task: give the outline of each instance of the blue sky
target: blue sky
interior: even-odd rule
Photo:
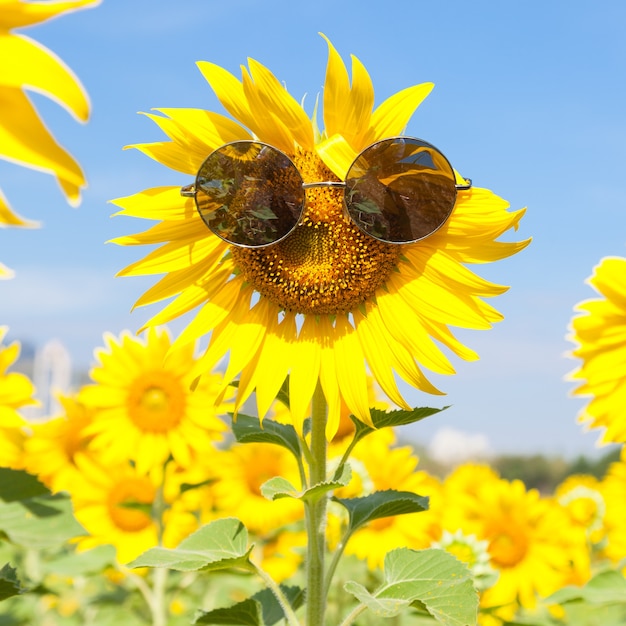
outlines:
[[[0,259],[18,272],[15,280],[0,282],[0,323],[10,326],[9,338],[40,345],[55,337],[67,345],[77,366],[88,366],[104,331],[136,330],[150,315],[150,308],[129,312],[134,301],[153,281],[149,278],[114,278],[114,274],[144,252],[103,243],[109,238],[138,231],[144,226],[128,218],[109,218],[115,209],[108,201],[149,187],[192,182],[123,145],[162,139],[156,125],[136,113],[156,107],[196,107],[223,111],[195,65],[199,59],[214,62],[238,74],[249,56],[268,66],[298,99],[305,95],[309,113],[324,81],[327,46],[317,32],[326,33],[345,60],[353,53],[364,63],[374,82],[377,102],[410,85],[432,80],[436,87],[411,121],[406,132],[436,144],[462,173],[510,201],[512,208],[529,207],[516,238],[534,237],[532,245],[516,257],[476,269],[481,275],[512,288],[492,303],[506,316],[493,330],[457,333],[482,356],[477,363],[457,363],[457,376],[432,378],[448,395],[443,400],[406,390],[412,405],[452,405],[449,410],[411,430],[410,435],[426,444],[440,427],[451,427],[473,434],[484,433],[498,452],[595,453],[596,433],[585,433],[575,420],[583,401],[567,397],[572,386],[562,378],[577,363],[563,356],[571,346],[565,339],[574,304],[594,294],[584,282],[603,255],[626,256],[626,202],[623,185],[626,157],[626,38],[626,4],[619,0],[425,2],[417,0],[380,3],[363,0],[320,1],[186,0],[105,0],[99,7],[71,14],[24,32],[55,51],[79,76],[90,95],[93,108],[91,122],[81,126],[57,105],[35,94],[34,99],[54,135],[81,163],[90,182],[79,210],[67,206],[52,177],[0,161],[0,186],[18,214],[43,221],[41,230],[0,230]]]

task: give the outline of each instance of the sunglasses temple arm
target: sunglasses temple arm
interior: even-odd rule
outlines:
[[[456,184],[455,187],[458,190],[467,190],[471,188],[472,188],[472,180],[467,178],[465,178],[465,184]]]
[[[180,191],[180,195],[184,197],[195,197],[196,193],[195,184],[191,184],[181,187]]]

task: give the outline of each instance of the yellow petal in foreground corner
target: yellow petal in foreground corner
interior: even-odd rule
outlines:
[[[588,397],[590,402],[579,413],[579,421],[591,428],[600,428],[604,430],[602,443],[626,443],[626,387],[623,382],[626,378],[626,258],[616,257],[604,257],[594,269],[592,276],[587,281],[601,297],[583,301],[574,307],[576,314],[571,321],[569,339],[577,345],[570,355],[582,361],[578,368],[569,375],[569,379],[580,384],[572,393],[577,396]]]
[[[370,422],[367,374],[372,374],[388,398],[403,408],[409,407],[398,389],[398,377],[424,392],[439,393],[421,369],[426,367],[438,373],[451,374],[455,370],[443,349],[469,361],[478,356],[454,337],[449,326],[484,330],[503,317],[483,300],[507,290],[478,277],[465,265],[491,262],[513,255],[530,242],[497,242],[498,237],[517,228],[524,210],[508,212],[508,203],[485,188],[458,189],[452,213],[438,230],[417,243],[396,244],[372,237],[344,215],[344,190],[332,185],[306,188],[306,203],[297,225],[280,242],[252,249],[228,244],[206,227],[192,197],[181,197],[179,188],[193,181],[183,175],[179,187],[149,189],[114,201],[122,215],[161,221],[145,232],[116,239],[118,245],[158,244],[145,259],[133,263],[120,275],[165,274],[136,304],[141,306],[169,299],[169,303],[148,322],[147,326],[165,323],[195,309],[197,313],[176,342],[181,345],[211,334],[207,351],[194,367],[197,376],[209,371],[227,356],[226,383],[239,376],[237,407],[256,390],[259,414],[263,417],[282,379],[289,373],[292,422],[301,428],[318,380],[329,407],[326,435],[331,439],[337,430],[342,404],[365,423]],[[312,120],[271,71],[252,60],[240,79],[210,62],[198,63],[201,71],[231,119],[217,113],[167,109],[159,123],[169,140],[134,146],[165,166],[193,176],[208,154],[230,141],[252,137],[281,150],[290,157],[305,183],[327,181],[341,184],[354,157],[378,140],[398,136],[433,86],[429,83],[407,87],[375,107],[371,78],[361,63],[353,57],[351,81],[342,58],[327,39],[329,53],[323,97],[324,130],[319,131],[315,112]]]
[[[79,165],[66,150],[59,145],[40,118],[25,92],[31,90],[43,94],[61,105],[79,121],[84,122],[88,119],[90,106],[87,94],[76,76],[54,53],[27,36],[15,33],[14,29],[25,28],[69,12],[99,4],[99,0],[77,0],[70,2],[25,2],[18,0],[0,0],[0,158],[54,175],[69,203],[76,206],[80,201],[80,190],[87,183]]]

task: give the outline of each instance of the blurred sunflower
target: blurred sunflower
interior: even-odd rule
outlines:
[[[395,437],[391,429],[384,429],[371,434],[357,444],[349,460],[352,471],[352,480],[347,486],[335,491],[334,496],[341,498],[360,497],[376,491],[395,490],[412,492],[430,499],[429,510],[417,513],[386,517],[375,520],[355,532],[348,542],[345,552],[367,561],[369,569],[382,568],[386,553],[403,545],[415,549],[427,548],[441,533],[440,519],[441,515],[441,481],[425,472],[417,469],[418,459],[410,446],[395,447]],[[336,528],[336,521],[332,520],[329,525],[331,533],[330,539],[331,547],[341,533]],[[333,506],[332,511],[341,515],[345,510]],[[335,446],[330,446],[332,455]]]
[[[0,326],[0,466],[21,469],[23,465],[23,451],[26,423],[17,410],[28,405],[38,404],[33,397],[35,390],[33,384],[24,374],[7,371],[17,361],[20,351],[20,345],[17,341],[7,345],[2,344],[8,330],[7,326]]]
[[[626,387],[624,383],[626,376],[626,258],[604,257],[594,269],[592,276],[586,281],[603,297],[583,301],[575,307],[576,314],[571,321],[569,339],[577,345],[570,355],[582,360],[582,364],[568,376],[570,380],[582,383],[571,393],[592,398],[579,414],[579,421],[591,428],[604,428],[601,440],[605,442],[626,443]]]
[[[568,512],[572,523],[585,529],[591,544],[597,544],[601,542],[604,536],[604,517],[606,509],[605,501],[600,486],[600,481],[592,475],[578,474],[567,477],[555,490],[555,496],[558,501]]]
[[[603,551],[606,556],[614,562],[623,564],[626,557],[626,526],[623,522],[626,518],[626,462],[622,460],[611,464],[600,485],[600,489],[603,496],[606,507],[604,519],[604,525],[607,541]],[[623,571],[626,572],[626,566]]]
[[[104,464],[132,460],[141,473],[162,465],[171,457],[184,468],[190,465],[194,455],[212,454],[214,441],[220,439],[226,426],[217,414],[227,412],[230,406],[227,402],[216,405],[216,399],[222,380],[220,374],[205,375],[192,392],[195,345],[188,344],[170,354],[171,339],[166,330],[152,328],[142,339],[125,332],[118,339],[109,333],[104,336],[106,347],[95,350],[97,364],[89,374],[96,384],[84,386],[80,391],[79,400],[93,412],[91,424],[85,427],[84,434],[92,437],[90,447],[97,452]]]
[[[167,491],[167,483],[163,484],[163,474],[159,470],[145,475],[127,462],[103,465],[86,456],[82,456],[76,459],[80,472],[72,486],[71,497],[75,516],[88,534],[76,538],[77,547],[81,550],[87,550],[99,545],[111,545],[115,547],[118,561],[123,564],[128,563],[146,550],[159,544],[170,548],[174,547],[186,536],[197,529],[197,521],[193,513],[173,503],[163,513],[163,533],[159,542],[159,523],[154,508],[160,487]]]
[[[271,535],[276,531],[290,523],[303,519],[304,514],[302,502],[291,498],[283,498],[271,501],[262,496],[261,487],[268,479],[278,476],[285,478],[298,487],[300,479],[297,464],[290,452],[280,446],[257,443],[247,444],[236,444],[219,456],[219,470],[217,479],[212,489],[217,510],[222,517],[233,516],[241,520],[250,531],[263,535]]]
[[[63,415],[43,422],[30,424],[31,433],[24,443],[24,465],[26,470],[35,475],[54,492],[64,490],[71,490],[73,480],[79,471],[76,464],[77,455],[85,454],[88,444],[92,437],[85,434],[85,428],[92,422],[92,411],[72,397],[60,396],[59,400],[63,408]]]
[[[90,107],[87,95],[75,75],[54,53],[35,41],[12,30],[35,25],[68,12],[99,4],[100,0],[46,1],[0,0],[0,158],[31,168],[53,174],[70,204],[77,205],[80,200],[80,190],[86,183],[81,167],[56,141],[43,122],[25,92],[30,90],[42,94],[60,104],[79,121],[87,121]],[[36,226],[35,222],[23,219],[12,211],[4,195],[0,192],[0,226],[14,226],[29,227]],[[0,278],[9,278],[12,272],[0,264]]]
[[[464,264],[492,262],[514,254],[529,244],[497,242],[497,237],[517,226],[525,211],[508,212],[508,203],[484,188],[459,189],[454,210],[445,225],[418,244],[389,244],[370,237],[345,219],[341,189],[317,186],[306,191],[307,207],[300,224],[279,243],[261,248],[245,248],[229,245],[209,231],[190,198],[181,197],[181,187],[158,187],[115,200],[122,215],[161,221],[145,232],[114,239],[120,245],[163,244],[122,271],[120,275],[166,274],[136,302],[139,307],[175,297],[145,325],[158,325],[200,307],[178,340],[181,345],[211,332],[210,344],[194,371],[200,376],[229,353],[224,385],[240,375],[236,408],[240,407],[256,388],[259,415],[265,416],[288,373],[294,425],[300,430],[319,380],[329,407],[326,435],[331,439],[337,429],[342,399],[357,418],[370,423],[366,364],[383,391],[394,404],[409,409],[397,386],[394,371],[412,386],[431,393],[440,393],[424,376],[421,365],[441,374],[453,374],[454,368],[435,340],[466,361],[479,357],[455,338],[448,325],[484,330],[503,317],[481,299],[503,293],[507,288],[479,278]],[[253,138],[281,150],[293,160],[305,182],[342,181],[358,153],[378,140],[399,135],[432,86],[429,82],[399,91],[375,108],[372,81],[362,64],[353,56],[351,82],[343,60],[328,41],[329,55],[323,97],[323,133],[269,70],[251,59],[240,80],[217,65],[202,61],[197,65],[231,118],[207,110],[167,108],[148,115],[171,140],[132,146],[164,165],[188,175],[196,175],[206,156],[225,143]]]
[[[518,603],[525,608],[534,608],[538,597],[545,597],[566,584],[582,584],[589,576],[589,560],[584,530],[571,524],[566,510],[553,499],[541,497],[537,490],[528,490],[520,480],[507,481],[488,471],[482,466],[468,465],[457,468],[444,483],[444,499],[446,503],[443,518],[444,529],[454,533],[459,530],[475,536],[479,541],[487,541],[491,564],[499,573],[498,581],[483,593],[481,601],[484,607],[503,606],[501,617],[511,619]],[[456,490],[467,483],[475,469],[475,479],[470,493]],[[456,480],[455,473],[461,473],[461,480]]]

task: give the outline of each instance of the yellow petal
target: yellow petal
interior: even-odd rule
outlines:
[[[0,65],[0,85],[13,88],[32,90],[42,94],[56,101],[79,120],[84,122],[88,120],[90,107],[88,97],[79,80],[70,69],[54,53],[35,41],[22,35],[0,33],[0,59],[19,59],[19,63],[4,63]]]
[[[367,71],[358,58],[352,56],[352,85],[350,101],[351,107],[351,119],[344,132],[350,139],[353,146],[357,149],[362,150],[374,141],[374,136],[370,129],[372,112],[374,101],[374,91],[371,79]]]
[[[256,369],[256,383],[257,407],[259,418],[264,418],[274,401],[287,376],[292,358],[291,348],[297,335],[295,316],[292,314],[287,316],[279,325],[277,317],[272,316],[269,321],[267,332],[260,350],[259,358],[255,364],[250,364],[246,369]],[[296,429],[302,432],[295,422]]]
[[[363,355],[356,331],[345,316],[339,315],[336,321],[336,338],[334,347],[336,363],[336,370],[342,397],[353,414],[365,423],[373,426],[370,413],[367,386],[367,380]]]
[[[242,291],[242,284],[240,280],[235,279],[226,282],[212,294],[205,294],[205,297],[210,298],[195,315],[193,319],[180,334],[176,341],[176,345],[182,345],[189,342],[192,342],[206,334],[208,329],[214,328],[221,324],[228,316],[232,310],[238,308],[238,302],[244,298]]]
[[[428,393],[435,395],[443,395],[443,393],[431,384],[417,365],[413,356],[403,344],[395,340],[386,327],[378,307],[372,305],[367,307],[367,314],[368,322],[371,324],[374,335],[385,339],[390,347],[388,357],[393,360],[393,367],[403,379],[411,385]]]
[[[417,108],[428,95],[434,87],[434,83],[422,83],[405,89],[391,96],[375,109],[372,115],[371,124],[374,132],[373,141],[402,134],[409,120]]]
[[[318,328],[318,335],[321,341],[320,362],[320,382],[328,407],[328,413],[326,429],[326,436],[328,440],[332,439],[336,433],[339,425],[341,410],[341,399],[336,369],[334,349],[334,343],[335,329],[327,316],[322,316],[317,320]]]
[[[27,2],[11,0],[4,0],[0,5],[0,29],[7,29],[19,28],[33,25],[58,16],[64,13],[86,8],[94,7],[100,4],[100,0],[80,0],[58,1],[53,2],[47,1],[31,1]]]
[[[328,45],[328,59],[323,96],[323,111],[325,130],[329,136],[340,134],[347,127],[345,109],[350,97],[350,84],[347,70],[341,57],[326,36],[322,34]]]
[[[230,72],[215,64],[203,61],[196,64],[215,93],[217,97],[226,110],[237,120],[254,132],[257,126],[245,95],[242,83],[234,76]]]
[[[42,122],[26,96],[18,89],[7,88],[2,90],[2,98],[0,98],[0,157],[34,169],[42,170],[55,175],[71,204],[78,204],[80,197],[80,188],[85,186],[86,182],[81,169],[77,162],[58,144]]]
[[[114,205],[122,207],[122,211],[114,214],[156,220],[188,220],[196,215],[194,199],[182,198],[180,194],[180,187],[164,186],[163,187],[151,188],[130,196],[118,198],[110,201]]]
[[[293,154],[294,150],[295,138],[287,126],[265,103],[260,92],[253,82],[246,69],[242,67],[242,79],[244,92],[255,121],[254,131],[260,140],[276,147],[288,154]]]
[[[374,92],[372,82],[365,68],[357,58],[352,55],[352,85],[350,85],[349,78],[344,62],[333,46],[328,38],[322,35],[327,42],[329,54],[325,81],[323,106],[325,129],[327,136],[332,136],[336,134],[343,136],[354,149],[361,150],[371,143],[370,119],[374,102]]]
[[[441,351],[434,343],[424,328],[414,308],[408,306],[398,293],[398,288],[393,286],[388,293],[382,293],[377,296],[377,302],[380,313],[389,334],[399,343],[406,346],[419,362],[433,371],[442,374],[451,374],[455,372],[453,366]]]
[[[344,137],[338,134],[334,134],[316,145],[315,148],[318,154],[327,167],[341,180],[345,180],[348,170],[358,155],[357,151],[353,149]]]
[[[0,263],[0,280],[4,280],[8,279],[13,278],[15,274],[13,270],[12,270],[6,266],[4,264]]]
[[[286,126],[298,144],[307,151],[312,150],[314,145],[312,124],[310,120],[301,106],[280,83],[271,71],[253,59],[249,59],[250,73],[256,89],[267,109]],[[246,86],[244,82],[244,90]]]
[[[321,350],[318,335],[318,326],[313,316],[306,316],[296,341],[294,340],[291,347],[293,352],[291,371],[289,380],[290,400],[290,411],[293,417],[295,425],[299,433],[305,420],[310,414],[310,404],[319,378],[321,359]]]
[[[191,265],[203,262],[205,258],[215,252],[217,246],[223,248],[223,242],[216,237],[210,236],[198,240],[194,239],[190,241],[174,241],[164,245],[153,251],[141,260],[130,265],[119,272],[117,276],[127,276],[164,273],[184,269]]]
[[[190,139],[213,150],[227,143],[251,138],[250,133],[238,123],[223,115],[202,109],[182,108],[159,108],[154,110],[168,116],[177,129],[180,135],[189,136],[189,129],[193,129]]]
[[[224,285],[230,273],[229,269],[220,268],[212,274],[210,278],[199,284],[190,286],[182,292],[171,302],[146,322],[143,328],[165,324],[185,313],[186,313],[205,303],[212,295],[218,287]],[[206,334],[206,327],[205,330],[203,334]]]
[[[384,392],[396,405],[408,410],[411,408],[401,395],[396,383],[390,358],[390,348],[385,336],[377,335],[367,317],[359,313],[355,313],[355,319],[357,334],[365,357],[373,376]]]
[[[155,142],[151,143],[134,144],[123,147],[125,149],[136,149],[158,162],[177,171],[195,176],[206,155],[202,155],[198,152],[189,152],[182,147],[173,142]]]
[[[23,218],[12,211],[2,191],[0,189],[0,227],[9,226],[16,227],[35,228],[39,227],[40,223]]]

